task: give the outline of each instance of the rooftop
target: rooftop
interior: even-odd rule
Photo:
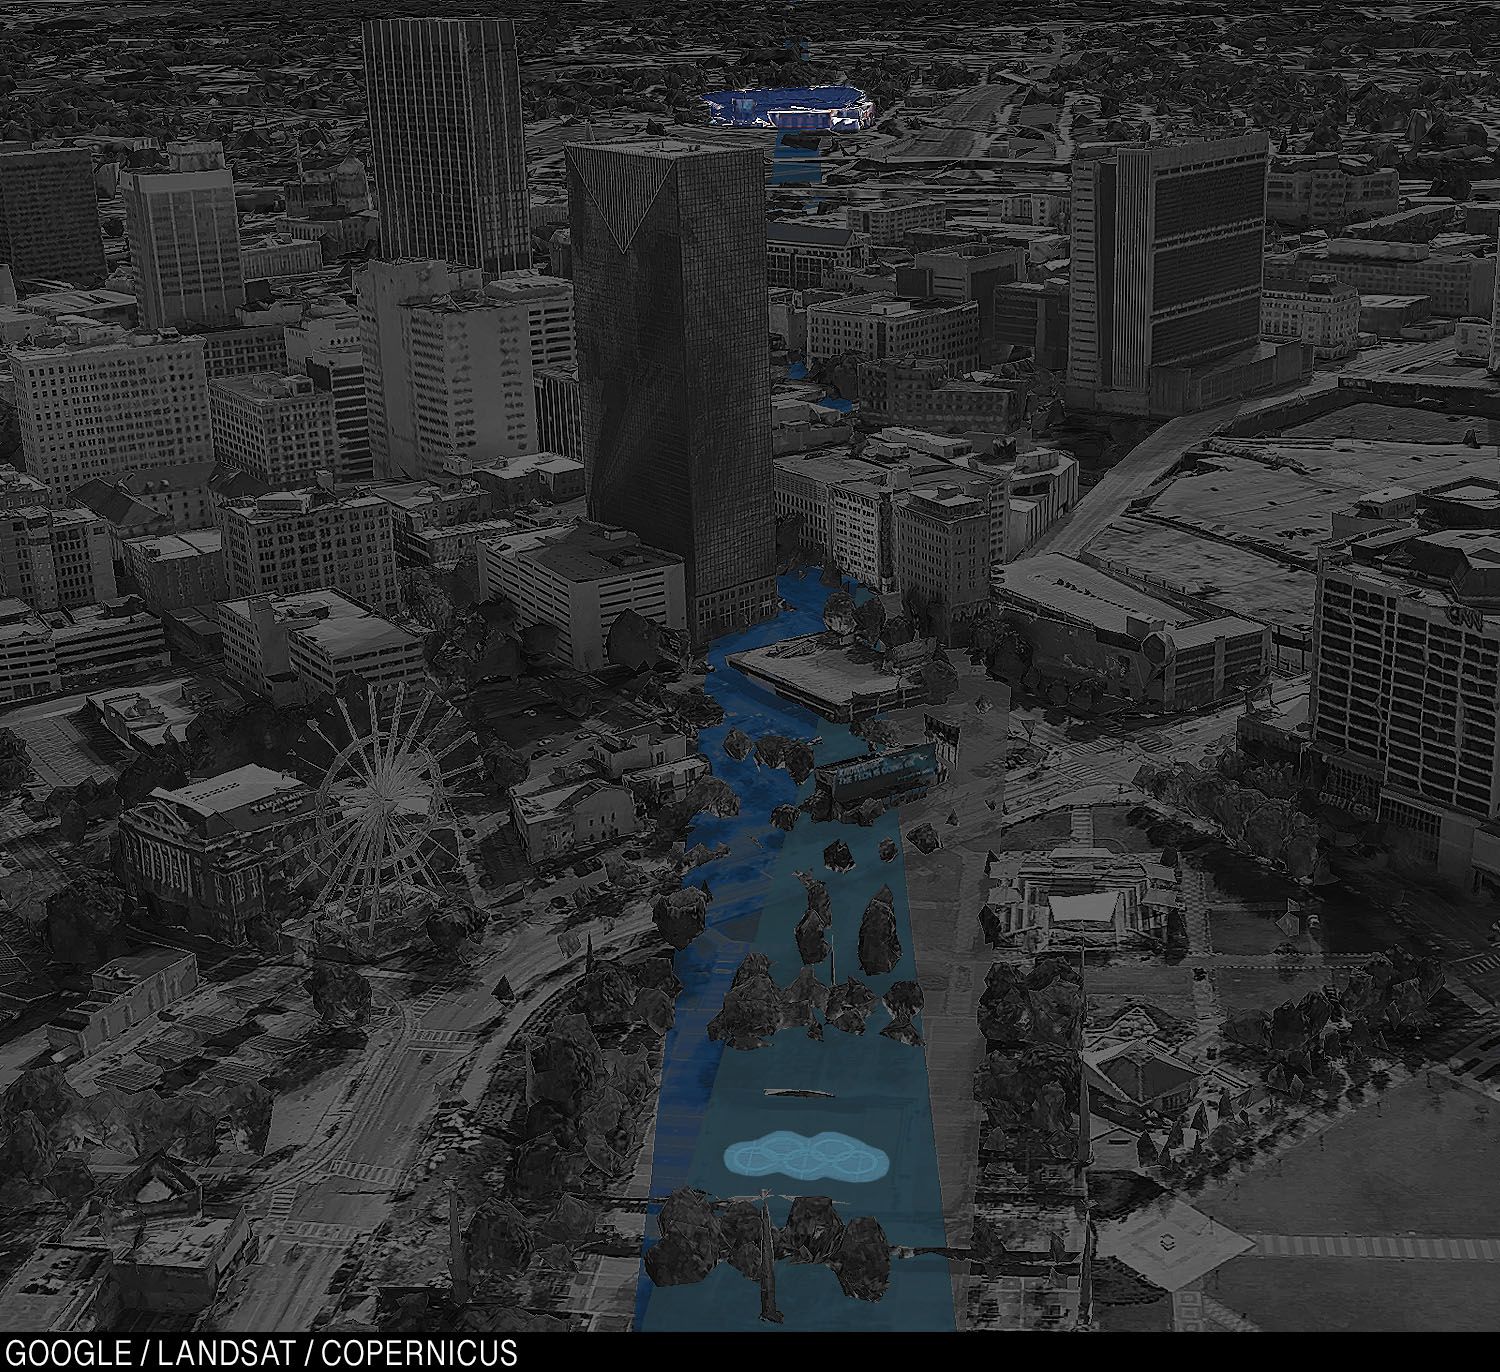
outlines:
[[[291,776],[252,763],[176,790],[155,789],[152,796],[184,807],[204,817],[220,814],[272,798],[305,789],[303,783]]]
[[[579,524],[554,526],[488,541],[487,545],[499,554],[521,557],[568,582],[581,583],[610,579],[624,573],[681,565],[681,559],[675,555],[643,544],[634,533],[599,525]]]

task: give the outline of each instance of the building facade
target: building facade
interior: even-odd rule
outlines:
[[[10,356],[26,470],[45,483],[57,499],[92,478],[111,480],[137,468],[195,463],[213,459],[213,439],[202,341],[191,337],[137,335],[103,326],[77,330],[60,346],[15,349]]]
[[[540,450],[556,453],[577,460],[583,458],[581,404],[577,366],[544,366],[534,371],[538,436]]]
[[[1151,411],[1152,369],[1197,365],[1256,345],[1259,334],[1268,142],[1262,133],[1228,139],[1085,150],[1073,164],[1067,394],[1071,406],[1133,413]]]
[[[486,295],[525,311],[526,316],[532,368],[573,366],[576,357],[573,287],[571,281],[530,272],[506,273],[486,286]]]
[[[395,18],[366,20],[362,33],[375,191],[385,257],[438,259],[497,273],[530,266],[530,233],[519,64],[514,25],[506,19]]]
[[[226,574],[231,596],[294,595],[326,588],[336,590],[378,612],[393,612],[399,605],[395,548],[390,521],[382,501],[372,496],[336,496],[324,491],[305,490],[227,502],[219,510]]]
[[[567,149],[583,441],[590,519],[623,527],[683,560],[692,636],[699,643],[768,617],[776,607],[764,230],[765,171],[759,150],[656,140],[637,143],[575,145]]]
[[[0,151],[0,263],[8,265],[15,280],[60,280],[79,287],[98,287],[105,279],[105,263],[90,151],[84,147]]]
[[[1299,341],[1312,346],[1315,356],[1321,359],[1343,358],[1357,350],[1360,316],[1360,296],[1354,288],[1332,276],[1312,276],[1303,281],[1271,278],[1264,283],[1261,307],[1261,338],[1272,342]]]
[[[931,297],[919,300],[898,299],[878,292],[817,303],[808,308],[807,357],[810,365],[851,353],[870,360],[904,357],[942,360],[954,374],[973,370],[979,366],[979,334],[980,306],[975,302],[951,302]]]
[[[132,262],[138,273],[140,321],[145,328],[230,326],[237,322],[235,313],[245,300],[233,175],[225,165],[220,143],[169,143],[167,172],[123,172],[119,180]]]
[[[249,475],[275,490],[290,489],[316,482],[319,472],[336,473],[340,461],[334,395],[319,390],[308,375],[296,374],[263,374],[221,379],[210,383],[209,390],[216,454],[221,464]]]
[[[110,528],[104,520],[86,509],[33,507],[0,512],[0,594],[17,597],[41,611],[91,604],[116,597],[116,584]]]

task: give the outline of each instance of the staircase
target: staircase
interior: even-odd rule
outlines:
[[[1070,813],[1073,846],[1091,848],[1096,846],[1093,812],[1091,808],[1073,808]]]

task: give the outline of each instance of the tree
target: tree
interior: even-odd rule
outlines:
[[[123,887],[109,873],[93,868],[80,868],[65,887],[48,896],[46,903],[46,941],[50,953],[59,962],[89,968],[96,967],[120,954],[125,945],[120,926],[129,902]]]
[[[34,779],[25,743],[9,728],[0,728],[0,796],[7,795],[21,789]]]
[[[304,981],[315,1010],[325,1027],[340,1027],[363,1024],[368,1017],[372,996],[369,982],[353,968],[338,964],[323,962],[318,964]]]
[[[857,630],[868,646],[875,649],[880,643],[887,616],[883,601],[879,596],[870,596],[856,607],[854,614]]]

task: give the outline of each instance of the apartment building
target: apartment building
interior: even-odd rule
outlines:
[[[1272,160],[1267,180],[1266,209],[1268,219],[1287,226],[1333,228],[1396,212],[1400,205],[1400,172],[1393,167],[1376,167],[1370,159],[1345,157],[1333,152],[1299,156],[1277,156]]]
[[[202,340],[170,334],[132,334],[107,326],[79,326],[57,345],[14,348],[10,354],[25,470],[45,483],[56,499],[93,478],[110,480],[136,469],[213,460],[213,436]]]
[[[259,374],[211,381],[209,391],[215,449],[219,462],[279,490],[314,483],[320,472],[336,473],[340,454],[335,398],[331,392],[320,390],[309,375],[295,374]]]
[[[902,246],[909,235],[918,230],[943,228],[948,220],[946,202],[935,200],[888,201],[879,205],[852,207],[845,212],[850,228],[868,239],[872,247]]]
[[[226,502],[218,512],[229,591],[232,596],[295,595],[326,588],[336,590],[378,612],[391,613],[399,604],[394,538],[384,502],[372,496],[337,496],[321,489],[278,493]]]
[[[1297,277],[1330,276],[1362,295],[1429,296],[1433,315],[1455,319],[1487,314],[1492,306],[1496,282],[1496,258],[1469,252],[1434,249],[1429,244],[1350,239],[1335,239],[1321,245],[1297,250],[1292,271]]]
[[[123,543],[123,559],[127,574],[149,611],[159,615],[164,611],[194,606],[213,605],[229,595],[222,548],[222,533],[216,529],[199,529],[177,534],[167,534],[130,539]]]

